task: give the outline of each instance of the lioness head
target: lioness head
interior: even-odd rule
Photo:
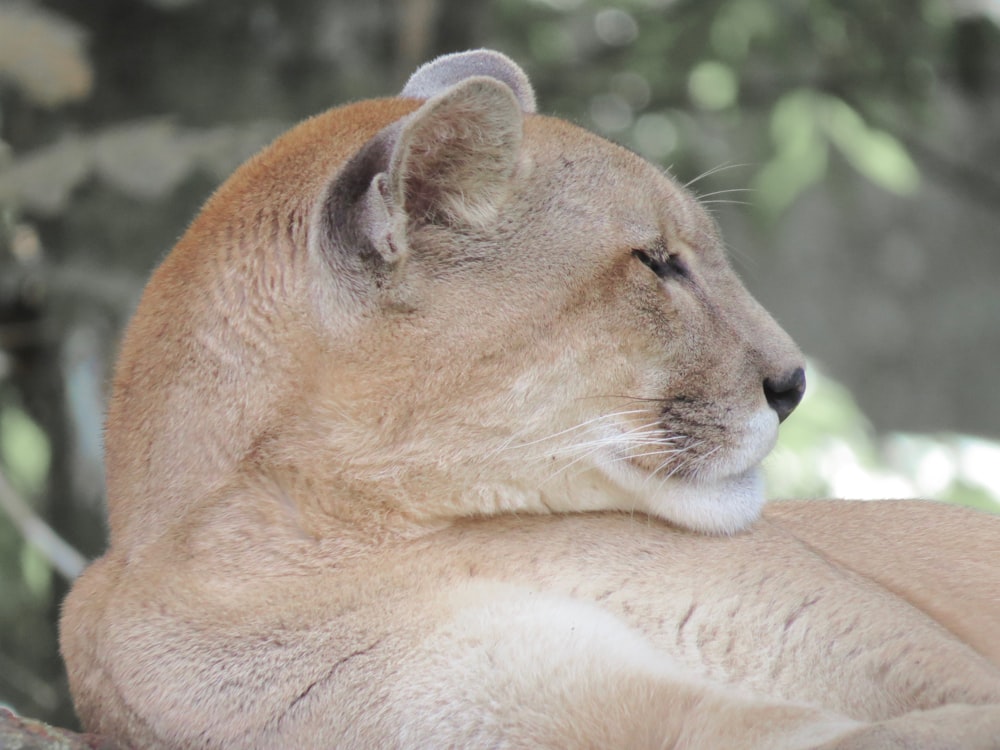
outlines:
[[[417,71],[399,98],[350,104],[300,125],[238,171],[218,192],[153,278],[124,343],[108,420],[107,445],[113,543],[135,545],[208,505],[238,509],[270,503],[312,536],[352,529],[402,531],[470,515],[616,510],[644,512],[699,531],[732,532],[754,520],[763,501],[757,466],[774,444],[779,422],[797,405],[805,385],[801,357],[790,339],[748,294],[730,268],[714,223],[694,198],[665,173],[626,150],[563,121],[534,114],[534,98],[523,72],[499,54],[482,52],[444,57]]]

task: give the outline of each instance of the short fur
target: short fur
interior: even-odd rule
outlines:
[[[994,562],[1000,518],[928,503],[779,502],[763,513],[757,466],[773,445],[779,421],[801,395],[801,358],[795,346],[736,280],[710,217],[670,177],[623,149],[562,121],[537,115],[524,72],[495,52],[447,57],[418,71],[399,98],[349,104],[301,124],[240,169],[216,194],[152,278],[122,345],[106,427],[111,547],[78,581],[65,604],[60,637],[76,705],[85,726],[144,748],[521,747],[778,748],[1000,748],[1000,571]]]

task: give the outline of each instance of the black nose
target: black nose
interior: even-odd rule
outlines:
[[[804,369],[799,367],[778,378],[766,378],[763,382],[763,388],[768,405],[777,413],[780,422],[785,420],[801,401],[806,388],[806,381]]]

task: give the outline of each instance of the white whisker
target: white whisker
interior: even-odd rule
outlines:
[[[667,457],[647,478],[647,484],[654,478],[659,478],[659,480],[653,494],[658,494],[666,483],[676,474],[690,465],[692,459],[685,458],[704,443],[704,439],[687,444],[680,453],[681,460],[677,461],[675,456]],[[665,474],[660,474],[666,467],[671,467]]]
[[[667,482],[681,471],[696,478],[700,466],[719,450],[720,446],[701,452],[706,440],[691,441],[689,435],[667,434],[660,418],[652,418],[650,408],[634,408],[610,412],[589,418],[571,426],[540,437],[527,438],[523,433],[512,435],[495,450],[494,455],[516,449],[525,451],[525,460],[536,465],[548,465],[550,469],[539,483],[540,488],[566,474],[593,468],[595,456],[600,456],[599,464],[607,465],[642,460],[655,462],[655,468],[646,471],[639,494],[647,492],[659,493]],[[628,419],[641,414],[647,415],[647,421],[628,426]]]
[[[699,200],[699,203],[704,206],[713,205],[731,205],[750,206],[755,205],[754,202],[729,199],[717,199],[713,200]]]
[[[736,193],[752,193],[757,192],[751,188],[729,188],[727,189],[723,189],[697,196],[698,201],[704,203],[706,199],[721,195]]]
[[[704,462],[708,460],[712,456],[721,449],[721,446],[715,446],[714,448],[702,455],[697,457],[690,462],[689,465],[692,469],[692,475],[696,478],[699,476],[700,472],[699,470]]]
[[[647,409],[635,409],[616,412],[597,416],[575,425],[543,437],[524,442],[514,443],[517,438],[516,434],[510,438],[494,452],[499,453],[511,449],[518,449],[532,446],[585,428],[602,421],[609,421],[615,418],[633,414],[648,413]]]
[[[636,445],[660,445],[665,438],[661,437],[660,432],[643,428],[643,432],[635,432],[631,431],[616,435],[611,435],[599,437],[592,440],[577,442],[567,446],[548,451],[548,455],[572,454],[582,450],[588,450],[592,448],[610,447],[621,448]]]
[[[624,460],[630,458],[629,449],[644,446],[652,446],[662,448],[665,442],[672,442],[675,438],[663,435],[658,421],[635,427],[623,433],[598,438],[590,441],[578,442],[556,451],[548,452],[548,456],[568,454],[579,454],[572,460],[557,469],[544,480],[543,484],[553,480],[561,474],[593,456],[603,449],[611,448],[617,455],[611,461]],[[652,426],[658,429],[652,430]]]
[[[692,186],[698,182],[710,176],[729,169],[752,166],[750,164],[744,163],[733,164],[731,163],[723,163],[700,174],[683,185],[684,189],[691,189]]]

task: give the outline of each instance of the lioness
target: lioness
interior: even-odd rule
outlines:
[[[763,507],[757,468],[805,388],[801,354],[731,272],[714,225],[696,201],[668,176],[631,153],[565,122],[537,115],[531,86],[520,68],[498,53],[479,51],[440,58],[418,70],[397,98],[354,103],[302,123],[244,166],[219,190],[152,278],[123,343],[106,425],[111,547],[77,582],[65,605],[60,637],[76,705],[85,726],[143,748],[536,747],[561,748],[1000,748],[1000,572],[995,557],[1000,518],[931,504],[786,503]]]

